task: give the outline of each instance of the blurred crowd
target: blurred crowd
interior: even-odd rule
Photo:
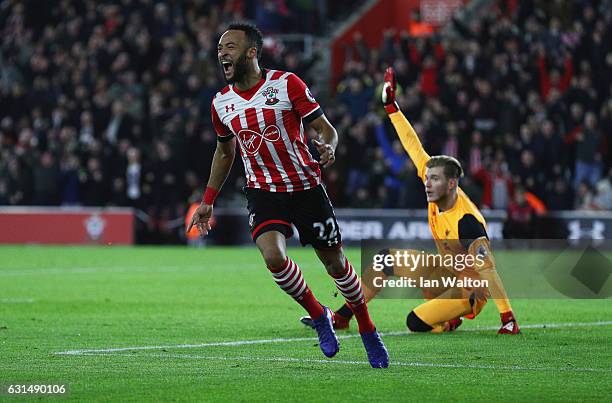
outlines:
[[[360,207],[423,207],[422,185],[415,177],[415,169],[406,156],[380,106],[380,85],[386,65],[394,65],[400,89],[399,105],[412,123],[429,153],[453,155],[462,161],[466,174],[460,185],[481,208],[506,209],[511,216],[525,205],[536,215],[551,210],[612,210],[612,1],[496,1],[493,8],[481,10],[480,16],[467,24],[456,16],[443,31],[429,35],[410,35],[409,27],[404,31],[387,30],[382,44],[376,49],[368,49],[359,33],[354,34],[354,44],[345,63],[345,71],[337,87],[337,101],[333,117],[341,133],[347,134],[339,149],[338,172],[332,172],[327,178],[338,184],[340,203]]]
[[[347,1],[257,0],[194,0],[186,2],[163,2],[150,0],[92,1],[61,0],[44,7],[37,1],[4,1],[0,3],[0,27],[2,35],[0,47],[0,205],[131,206],[139,209],[140,225],[147,227],[138,234],[147,234],[156,239],[139,239],[147,243],[176,239],[176,218],[183,216],[188,200],[201,198],[202,184],[206,181],[216,142],[210,119],[210,103],[215,93],[225,85],[218,66],[216,51],[218,37],[230,21],[248,19],[256,22],[267,36],[262,64],[305,75],[317,55],[312,52],[306,60],[302,42],[274,40],[277,33],[323,33],[335,19],[340,19],[348,13]],[[238,190],[242,174],[236,166],[227,186]],[[236,197],[236,191],[227,189],[226,198]]]
[[[216,91],[224,85],[216,59],[216,41],[229,20],[251,19],[267,34],[262,66],[296,72],[316,91],[317,82],[311,70],[320,53],[304,51],[303,42],[274,39],[277,33],[326,34],[357,2],[324,0],[193,0],[188,2],[64,0],[45,10],[34,2],[5,1],[0,4],[0,205],[132,206],[139,209],[141,242],[162,242],[176,239],[176,218],[182,218],[189,202],[200,199],[217,141],[210,123],[210,102]],[[431,154],[453,154],[463,162],[466,174],[460,186],[483,208],[507,209],[510,215],[543,205],[545,210],[587,209],[612,210],[612,4],[606,1],[500,1],[467,24],[457,18],[441,33],[386,30],[384,42],[376,49],[369,49],[357,33],[331,100],[320,99],[326,113],[341,135],[335,166],[323,174],[336,207],[424,208],[425,199],[421,183],[380,107],[380,85],[385,66],[394,65],[400,87],[399,103]],[[221,206],[245,206],[240,189],[245,183],[239,158],[217,203]]]

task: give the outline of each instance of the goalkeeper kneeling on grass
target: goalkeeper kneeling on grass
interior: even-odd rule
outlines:
[[[428,222],[440,256],[459,255],[472,256],[477,263],[463,270],[443,264],[433,265],[422,265],[411,270],[397,265],[387,266],[381,271],[368,270],[369,276],[364,273],[363,286],[366,301],[373,299],[380,290],[381,279],[394,276],[418,279],[428,279],[455,278],[454,286],[445,286],[438,280],[440,287],[422,288],[426,302],[413,309],[408,315],[406,321],[407,327],[414,332],[439,332],[455,330],[462,322],[462,317],[473,318],[481,311],[490,296],[499,310],[502,324],[498,334],[519,334],[519,328],[501,280],[496,270],[486,229],[486,222],[478,209],[457,184],[463,175],[461,164],[455,158],[443,155],[431,157],[426,153],[414,129],[400,110],[395,98],[396,89],[395,74],[391,67],[385,72],[382,101],[403,146],[415,165],[424,184],[428,203]],[[347,328],[352,315],[350,308],[344,305],[334,313],[335,325],[337,329]],[[486,284],[487,288],[469,287],[472,282],[467,280],[480,280],[479,284]],[[399,250],[400,253],[416,254],[422,252],[410,250]],[[309,317],[304,317],[300,320],[308,326],[311,322]],[[387,250],[380,253],[394,255],[397,250]]]

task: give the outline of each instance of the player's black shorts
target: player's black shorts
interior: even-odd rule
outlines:
[[[250,188],[243,188],[247,198],[247,207],[249,211],[249,223],[251,235],[254,241],[262,234],[269,231],[279,231],[289,239],[293,234],[291,223],[298,229],[301,245],[311,244],[316,249],[334,248],[341,246],[341,236],[332,205],[322,184],[308,190],[289,193],[273,192]]]

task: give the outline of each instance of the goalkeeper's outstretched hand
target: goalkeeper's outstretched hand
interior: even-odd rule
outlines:
[[[396,101],[396,81],[394,69],[392,67],[388,67],[385,72],[384,78],[384,82],[382,90],[382,101],[386,110],[388,114],[394,113],[399,111],[399,107]]]

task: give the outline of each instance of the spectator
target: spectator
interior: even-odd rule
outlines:
[[[579,185],[576,194],[576,198],[574,208],[578,210],[592,210],[594,206],[593,205],[593,192],[589,182],[584,179]]]
[[[52,155],[48,150],[41,155],[40,160],[34,167],[33,176],[33,204],[42,206],[57,205],[59,202],[58,196],[59,172],[57,165]]]
[[[398,158],[387,120],[377,133],[370,112],[381,110],[375,91],[386,65],[394,65],[402,90],[397,99],[432,153],[456,155],[468,169],[461,187],[483,205],[503,208],[511,195],[507,176],[545,200],[551,209],[606,206],[599,193],[590,200],[589,186],[597,186],[605,196],[605,185],[597,185],[601,172],[612,167],[612,89],[611,8],[603,2],[595,2],[573,14],[574,3],[520,2],[516,7],[499,0],[468,26],[455,19],[452,24],[461,39],[455,40],[443,30],[433,35],[428,28],[407,31],[422,22],[415,13],[412,26],[400,33],[387,29],[380,47],[369,48],[363,35],[356,35],[355,47],[348,55],[335,99],[326,100],[315,86],[322,85],[313,66],[318,46],[307,61],[302,47],[277,37],[267,43],[263,61],[302,71],[341,137],[337,163],[326,175],[337,207],[376,206],[419,207],[421,183],[414,176],[414,167]],[[216,144],[209,117],[211,97],[223,86],[216,61],[215,38],[227,19],[271,16],[261,27],[280,32],[304,32],[318,34],[333,26],[331,18],[343,19],[355,1],[319,1],[316,13],[307,1],[214,1],[180,2],[171,5],[143,0],[116,2],[59,2],[48,21],[26,19],[34,3],[9,2],[0,15],[3,37],[0,49],[0,203],[19,205],[39,203],[100,205],[125,204],[138,207],[153,205],[150,240],[157,242],[172,231],[162,220],[183,216],[186,200],[203,185],[188,178],[205,176]],[[240,175],[231,174],[228,189],[240,190]],[[234,203],[236,194],[223,194],[218,203]],[[55,177],[58,185],[54,195],[47,179]],[[479,173],[488,172],[491,182],[483,181]],[[377,142],[381,133],[391,146]]]
[[[584,125],[584,129],[577,133],[576,138],[576,160],[574,178],[574,186],[577,188],[583,180],[586,180],[590,186],[594,186],[601,176],[601,155],[599,151],[601,139],[601,135],[597,127],[597,120],[596,115],[592,112],[588,112],[585,116]]]
[[[60,198],[61,196],[60,204],[63,205],[70,206],[79,204],[80,200],[80,172],[81,168],[78,156],[74,154],[68,153],[61,159],[60,168],[59,181],[61,193]]]
[[[80,187],[82,190],[82,203],[86,206],[103,206],[109,201],[110,189],[110,181],[106,172],[103,168],[101,160],[95,156],[91,156],[87,161],[86,165],[87,169],[81,172],[80,177],[81,182]]]
[[[535,212],[533,208],[528,202],[525,196],[525,188],[518,187],[515,191],[514,197],[507,210],[507,218],[503,230],[504,238],[519,239],[531,239],[534,234],[534,220]]]
[[[565,55],[562,67],[555,66],[555,68],[549,71],[546,58],[546,45],[542,43],[538,45],[538,56],[537,63],[539,75],[540,87],[540,94],[543,100],[547,100],[553,88],[557,90],[562,94],[569,88],[573,73],[573,65],[570,53]],[[556,37],[553,34],[548,42],[558,42]],[[548,49],[556,49],[559,47],[548,47]],[[560,70],[562,68],[562,73]]]
[[[601,210],[608,211],[612,210],[612,186],[610,182],[609,176],[602,179],[596,184],[596,193],[593,199],[593,208],[597,210]]]
[[[127,153],[127,165],[125,173],[126,187],[126,195],[128,202],[128,204],[134,207],[140,207],[140,201],[142,192],[141,189],[141,181],[142,167],[140,161],[140,153],[137,148],[131,147]]]
[[[557,177],[554,181],[551,189],[547,191],[546,204],[549,210],[571,210],[573,207],[572,196],[572,192],[570,188],[567,184],[567,181],[560,177]]]

